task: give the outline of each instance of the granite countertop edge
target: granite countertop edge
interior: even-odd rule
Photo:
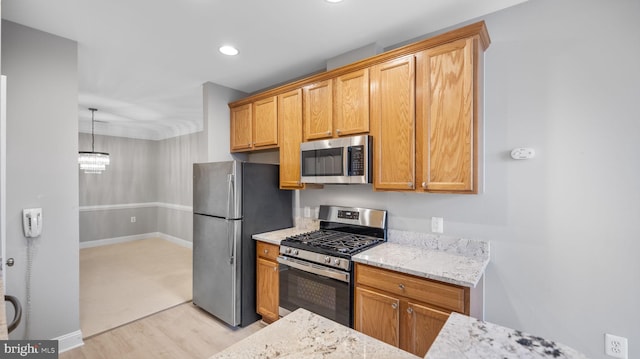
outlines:
[[[457,313],[453,312],[449,317],[427,353],[424,359],[509,358],[521,358],[542,359],[546,358],[563,359],[587,359],[584,354],[566,345],[518,330],[483,321]]]

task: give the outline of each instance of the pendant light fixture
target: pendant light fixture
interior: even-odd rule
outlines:
[[[94,145],[95,141],[94,128],[94,114],[97,109],[93,108],[88,108],[92,113],[92,144],[91,151],[79,151],[79,155],[78,162],[82,171],[87,174],[100,174],[106,170],[106,166],[109,165],[110,161],[109,153],[103,152],[95,152]]]

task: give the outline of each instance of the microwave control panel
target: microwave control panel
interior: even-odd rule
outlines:
[[[356,146],[348,146],[349,158],[349,171],[348,176],[363,176],[365,173],[365,160],[364,145],[360,145]]]

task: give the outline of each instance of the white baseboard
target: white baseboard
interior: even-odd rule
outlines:
[[[192,249],[193,247],[193,243],[189,241],[162,233],[158,233],[159,238],[166,240],[178,245],[188,248]]]
[[[96,240],[88,241],[84,242],[80,242],[80,249],[107,245],[121,243],[138,240],[152,238],[156,238],[160,237],[160,232],[152,232],[150,233],[146,233],[137,235],[118,237]]]
[[[82,332],[79,330],[74,332],[63,335],[52,339],[58,341],[58,352],[61,353],[84,345],[82,338]]]
[[[153,238],[160,238],[171,242],[187,248],[192,248],[192,242],[183,239],[159,232],[151,232],[137,235],[127,236],[111,238],[89,241],[84,242],[80,242],[79,249],[88,248],[127,242],[138,240]]]

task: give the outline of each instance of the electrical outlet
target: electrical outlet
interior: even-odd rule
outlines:
[[[433,234],[434,233],[443,233],[443,218],[441,217],[432,217],[432,223],[431,225]]]
[[[605,354],[615,358],[628,359],[628,345],[627,338],[605,333]]]
[[[130,219],[131,223],[135,223],[136,221],[136,217],[134,216],[133,215]]]

